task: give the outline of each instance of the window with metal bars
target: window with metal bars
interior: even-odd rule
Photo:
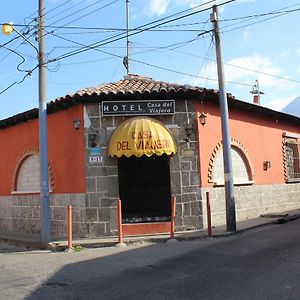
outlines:
[[[286,178],[288,182],[299,182],[300,180],[300,138],[296,137],[285,136],[284,144],[285,146],[285,170]]]

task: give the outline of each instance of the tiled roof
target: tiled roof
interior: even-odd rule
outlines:
[[[213,102],[217,104],[219,102],[218,91],[211,89],[204,89],[199,87],[187,85],[183,85],[158,81],[148,77],[144,77],[130,74],[124,77],[125,78],[114,83],[108,83],[89,88],[85,88],[74,93],[65,95],[54,100],[47,104],[47,110],[49,114],[62,109],[81,103],[97,102],[103,100],[111,100],[138,99],[152,97],[162,99],[167,96],[188,99],[194,98],[199,100],[203,97],[205,100]],[[299,117],[294,116],[279,112],[260,106],[250,103],[237,100],[230,94],[228,94],[228,105],[244,111],[254,113],[265,116],[270,116],[276,119],[281,119],[299,123]],[[30,119],[38,118],[38,109],[33,109],[0,121],[0,129],[15,125],[21,122],[25,122]]]
[[[130,74],[130,75],[125,76],[123,80],[120,80],[114,83],[108,83],[93,87],[85,88],[67,96],[72,98],[76,97],[113,95],[122,94],[124,95],[129,94],[145,93],[176,92],[182,91],[186,92],[188,91],[199,92],[203,92],[202,88],[195,87],[188,85],[182,85],[153,80],[152,78],[135,75]]]

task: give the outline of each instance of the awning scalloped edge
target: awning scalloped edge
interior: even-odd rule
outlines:
[[[119,157],[124,156],[128,157],[133,156],[140,157],[143,155],[149,156],[154,155],[162,156],[163,154],[170,155],[176,154],[176,146],[172,135],[163,123],[155,119],[147,117],[133,117],[125,121],[116,128],[111,137],[108,150],[108,155],[112,157]]]

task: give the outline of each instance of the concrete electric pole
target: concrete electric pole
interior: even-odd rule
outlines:
[[[221,46],[218,21],[218,8],[215,4],[213,7],[213,12],[211,15],[211,22],[213,23],[215,40],[216,49],[217,65],[218,76],[219,92],[219,98],[221,115],[222,133],[223,154],[224,170],[225,191],[226,203],[226,213],[227,231],[236,231],[236,226],[235,203],[234,194],[233,173],[232,169],[231,146],[231,142],[229,125],[228,106],[226,94],[225,89],[225,83],[223,71],[223,66]]]
[[[38,21],[38,35],[39,49],[38,53],[39,73],[39,140],[40,152],[39,150],[40,158],[40,186],[41,208],[41,239],[43,244],[48,244],[51,240],[51,227],[50,214],[49,191],[48,159],[48,145],[47,122],[47,113],[46,90],[46,72],[45,49],[45,13],[44,0],[39,0]]]
[[[45,15],[44,0],[39,0],[38,19],[38,48],[20,32],[14,27],[12,22],[3,24],[2,29],[3,34],[8,35],[14,31],[36,50],[37,54],[39,75],[39,151],[40,173],[40,199],[41,213],[40,217],[41,227],[41,242],[45,247],[51,240],[51,227],[50,214],[49,191],[48,159],[48,146],[47,123],[47,113],[46,90],[46,79],[45,42],[45,24],[44,17]]]

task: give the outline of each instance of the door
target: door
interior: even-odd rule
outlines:
[[[170,176],[169,156],[165,155],[160,156],[154,155],[149,157],[144,155],[139,158],[134,156],[128,158],[123,156],[118,160],[119,178],[119,188],[120,198],[122,202],[122,213],[124,222],[136,223],[141,222],[145,222],[166,221],[170,219],[171,199]]]

